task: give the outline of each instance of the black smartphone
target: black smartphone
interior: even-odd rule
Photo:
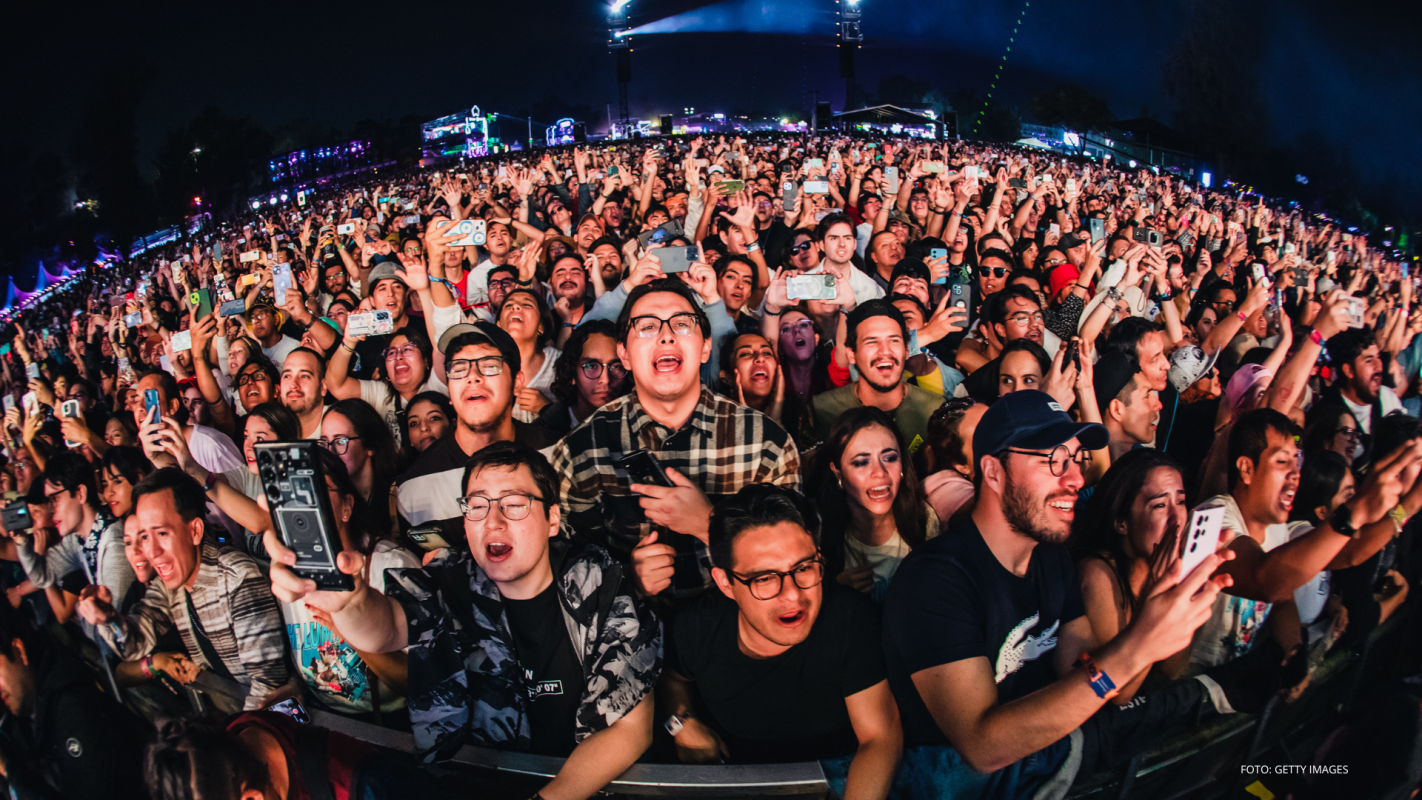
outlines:
[[[1075,339],[1068,343],[1063,362],[1063,371],[1069,365],[1074,367],[1079,371],[1080,367],[1079,344]]]
[[[28,510],[28,505],[25,499],[19,499],[0,508],[0,519],[3,519],[3,525],[6,532],[14,532],[29,529],[32,525],[32,520]]]
[[[621,467],[627,471],[631,483],[671,487],[675,485],[666,477],[665,470],[654,455],[643,449],[638,449],[624,455],[618,462]]]
[[[313,580],[321,590],[350,591],[354,589],[353,577],[338,570],[336,558],[342,547],[330,501],[323,469],[315,449],[320,445],[310,440],[294,442],[264,442],[254,445],[259,474],[268,500],[272,521],[284,544],[297,555],[293,570],[298,576]]]

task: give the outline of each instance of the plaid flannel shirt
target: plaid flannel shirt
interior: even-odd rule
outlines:
[[[675,469],[702,490],[713,503],[751,484],[770,483],[800,490],[799,455],[794,442],[784,429],[761,413],[701,387],[701,396],[687,424],[673,432],[651,419],[633,393],[612,401],[595,412],[586,422],[554,446],[551,462],[560,476],[560,506],[574,534],[605,548],[624,561],[630,561],[631,550],[655,528],[644,516],[627,473],[617,462],[628,452],[645,448],[665,467]],[[678,552],[671,594],[680,597],[695,595],[712,584],[705,545],[693,537],[659,529],[659,541],[673,545]]]
[[[265,698],[289,681],[285,624],[266,574],[250,556],[229,548],[220,548],[203,541],[196,580],[190,594],[201,626],[226,671],[250,689],[243,708],[254,711],[267,705]],[[162,635],[175,626],[190,658],[204,668],[212,668],[202,650],[187,611],[187,588],[171,590],[157,577],[149,583],[145,595],[129,615],[119,618],[125,641],[116,643],[111,626],[100,626],[99,633],[125,661],[138,661],[151,653]]]

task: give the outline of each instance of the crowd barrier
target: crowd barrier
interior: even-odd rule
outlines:
[[[1106,800],[1238,797],[1253,780],[1241,764],[1304,764],[1343,711],[1349,710],[1371,683],[1380,684],[1407,632],[1416,630],[1416,612],[1407,609],[1376,629],[1359,650],[1336,650],[1315,671],[1303,696],[1291,704],[1275,699],[1258,715],[1237,714],[1207,718],[1196,727],[1169,737],[1119,769],[1080,776],[1068,795],[1071,800]],[[724,798],[826,796],[831,792],[819,762],[782,764],[697,766],[643,763],[635,764],[606,787],[606,793],[631,797]],[[563,759],[464,745],[445,767],[474,774],[503,788],[528,794],[559,772]],[[310,709],[313,723],[384,748],[406,752],[413,751],[412,734],[316,709]],[[246,692],[238,685],[205,673],[189,691],[189,701],[199,710],[209,705],[239,707]],[[153,687],[125,691],[127,703],[151,715],[153,706],[138,699]]]

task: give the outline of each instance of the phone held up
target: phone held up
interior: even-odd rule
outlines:
[[[296,562],[292,569],[298,576],[314,581],[320,590],[353,591],[353,577],[338,570],[336,558],[342,547],[330,501],[323,467],[315,450],[319,446],[316,441],[296,442],[261,442],[254,446],[259,475],[268,500],[273,525],[284,544],[296,554]]]

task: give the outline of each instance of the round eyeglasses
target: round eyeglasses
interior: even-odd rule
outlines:
[[[1002,452],[1007,453],[1013,453],[1047,459],[1052,476],[1060,477],[1066,474],[1069,465],[1073,463],[1081,470],[1090,454],[1085,448],[1080,448],[1073,453],[1065,444],[1057,446],[1048,452],[1015,449],[1009,448]]]
[[[328,439],[322,438],[317,441],[319,445],[337,455],[345,455],[349,449],[350,442],[358,440],[362,437],[356,436],[341,436]]]
[[[765,571],[743,577],[727,569],[727,574],[747,587],[753,598],[760,600],[771,600],[779,596],[783,590],[784,577],[789,576],[799,589],[809,589],[821,584],[824,576],[824,563],[818,556],[811,560],[801,562],[788,571]]]
[[[493,505],[497,505],[503,517],[511,521],[518,521],[528,517],[534,501],[545,501],[537,495],[509,494],[492,501],[488,498],[472,495],[459,498],[457,503],[466,519],[477,521],[487,518]]]

